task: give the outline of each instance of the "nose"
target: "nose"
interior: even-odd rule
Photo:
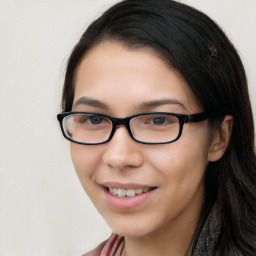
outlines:
[[[103,162],[113,168],[118,169],[123,169],[127,167],[132,168],[136,167],[140,167],[143,164],[144,160],[143,155],[141,149],[141,144],[138,143],[133,140],[130,136],[125,126],[119,126],[121,127],[117,127],[114,135],[111,140],[111,141],[108,142],[106,149],[103,156]]]

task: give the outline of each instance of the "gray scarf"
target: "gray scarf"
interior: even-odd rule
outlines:
[[[216,204],[214,204],[208,216],[205,221],[199,235],[198,232],[191,247],[189,251],[187,256],[214,256],[218,255],[218,246],[219,238],[221,234],[221,223]],[[199,228],[202,224],[200,222]]]

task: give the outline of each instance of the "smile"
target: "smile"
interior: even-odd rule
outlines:
[[[151,188],[142,188],[130,189],[118,188],[114,188],[110,187],[108,188],[110,193],[115,196],[122,198],[129,197],[133,197],[137,195],[139,195],[143,193],[147,193],[150,189]]]
[[[157,191],[158,191],[158,187],[154,187],[145,185],[134,184],[128,183],[130,184],[124,184],[113,182],[108,182],[101,185],[103,189],[102,189],[104,197],[109,206],[110,206],[115,209],[127,211],[128,210],[132,210],[142,205],[147,202],[156,195]]]

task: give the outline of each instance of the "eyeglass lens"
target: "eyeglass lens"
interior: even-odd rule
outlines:
[[[134,138],[142,142],[151,143],[158,143],[170,141],[175,140],[178,136],[180,127],[179,120],[177,117],[171,115],[157,114],[147,114],[133,117],[130,121],[130,128]],[[106,141],[110,137],[113,127],[112,121],[106,117],[89,114],[73,114],[64,118],[63,123],[65,135],[72,140],[83,143],[100,143]]]

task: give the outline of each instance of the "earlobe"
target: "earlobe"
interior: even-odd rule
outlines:
[[[227,114],[221,124],[220,129],[219,129],[215,131],[214,132],[211,143],[208,153],[208,161],[213,162],[218,161],[224,154],[228,146],[229,140],[231,135],[233,124],[233,116]]]

